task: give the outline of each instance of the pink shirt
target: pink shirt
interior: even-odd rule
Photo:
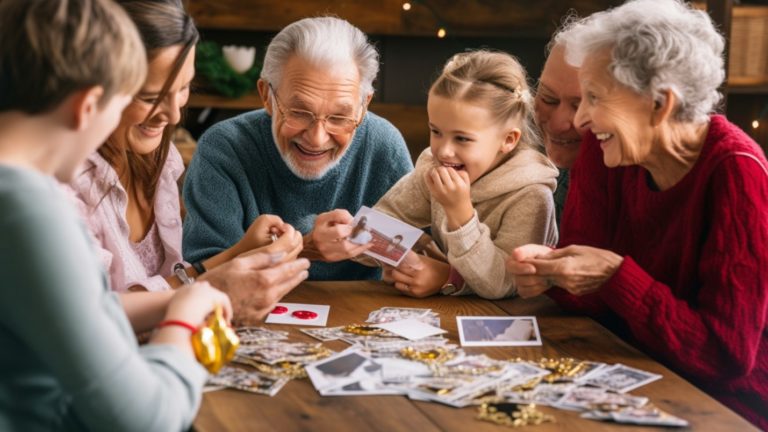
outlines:
[[[65,188],[71,194],[100,250],[100,256],[109,274],[111,287],[115,291],[126,291],[134,285],[140,285],[150,291],[159,291],[171,289],[164,277],[171,276],[174,264],[183,262],[181,251],[182,225],[180,213],[180,203],[177,182],[184,169],[182,159],[175,146],[171,145],[167,160],[163,167],[154,201],[154,222],[146,238],[137,244],[130,241],[128,224],[126,220],[127,194],[119,180],[116,171],[97,153],[92,154],[75,177]],[[149,262],[152,256],[158,262]]]

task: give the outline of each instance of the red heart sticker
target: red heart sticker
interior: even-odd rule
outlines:
[[[287,312],[288,310],[288,308],[283,306],[276,306],[271,312],[271,314],[283,314]]]
[[[316,312],[304,310],[299,310],[292,313],[292,316],[298,319],[304,319],[306,320],[313,319],[317,318],[318,314]]]

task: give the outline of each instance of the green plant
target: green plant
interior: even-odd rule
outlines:
[[[197,71],[215,91],[225,96],[232,98],[236,98],[240,97],[254,89],[260,73],[261,68],[259,64],[255,62],[251,69],[242,74],[235,72],[227,62],[223,55],[221,47],[215,42],[211,41],[203,41],[198,43],[195,63]]]

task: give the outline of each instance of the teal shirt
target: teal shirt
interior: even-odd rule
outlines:
[[[196,152],[187,172],[183,192],[187,214],[184,222],[183,239],[183,253],[186,260],[192,262],[206,259],[230,247],[240,240],[252,222],[261,214],[276,214],[305,235],[313,229],[316,215],[335,209],[345,209],[354,215],[362,205],[371,207],[404,175],[414,168],[402,135],[390,122],[369,112],[358,128],[347,150],[337,165],[318,180],[302,180],[289,170],[276,147],[271,130],[271,118],[263,109],[242,114],[214,125],[200,138]],[[312,262],[310,280],[348,280],[377,279],[380,271],[349,261],[335,263]]]
[[[172,431],[188,429],[200,404],[200,392],[208,374],[190,356],[169,345],[148,345],[139,348],[118,296],[108,289],[106,278],[86,232],[68,198],[51,178],[36,172],[0,165],[0,273],[3,279],[0,293],[0,431],[101,430]]]

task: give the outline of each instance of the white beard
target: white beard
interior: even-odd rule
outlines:
[[[346,152],[349,148],[349,146],[345,149],[344,153],[338,154],[324,167],[318,171],[307,172],[299,167],[293,160],[290,154],[283,151],[278,143],[276,122],[274,117],[272,117],[271,126],[273,141],[277,148],[278,152],[286,165],[292,173],[303,180],[316,180],[320,179],[338,164]],[[351,142],[354,138],[354,132],[350,139]]]

